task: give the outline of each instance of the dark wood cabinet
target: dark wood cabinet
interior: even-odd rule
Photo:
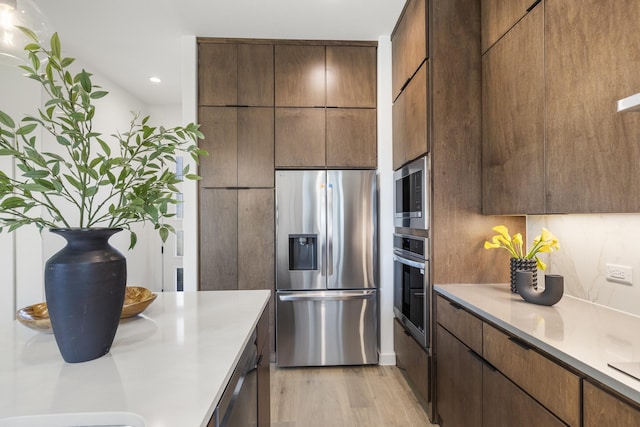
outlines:
[[[326,106],[325,85],[325,46],[303,45],[275,45],[275,106],[280,107],[322,107]]]
[[[274,268],[274,237],[275,233],[274,216],[274,189],[212,189],[206,188],[200,190],[200,240],[211,244],[200,244],[200,290],[249,289],[273,289],[275,273]]]
[[[640,14],[640,2],[633,0],[606,1],[546,0],[545,15],[546,134],[547,154],[546,159],[547,213],[640,212],[640,152],[637,139],[640,132],[640,113],[616,113],[616,101],[640,92],[640,32],[636,31]]]
[[[270,426],[270,364],[269,327],[269,307],[267,307],[263,313],[259,321],[256,329],[258,357],[256,365],[257,373],[257,384],[258,394],[257,398],[258,402],[257,414],[258,420],[258,427],[266,427]]]
[[[402,371],[404,376],[408,381],[420,403],[426,408],[430,400],[429,383],[429,358],[426,350],[419,345],[410,335],[398,320],[394,318],[394,349],[396,356],[396,366]]]
[[[498,371],[485,364],[483,368],[483,378],[482,403],[483,409],[482,426],[554,427],[562,427],[566,425],[545,408],[533,399]]]
[[[199,105],[216,106],[274,106],[273,80],[274,76],[273,45],[251,44],[200,42],[199,47],[199,72]]]
[[[324,167],[326,160],[326,110],[322,108],[276,108],[275,115],[275,167]]]
[[[399,19],[391,38],[392,44],[392,91],[393,99],[395,100],[428,55],[427,31],[428,23],[428,10],[426,6],[426,0],[409,0],[406,4],[403,12]]]
[[[326,106],[331,107],[376,108],[377,102],[377,48],[373,46],[326,46],[326,69],[327,93]]]
[[[397,169],[406,163],[424,155],[428,150],[428,105],[427,100],[428,62],[425,62],[402,92],[393,105],[392,110],[393,154],[393,168]]]
[[[201,186],[206,187],[226,188],[233,187],[274,187],[274,109],[263,107],[199,107],[199,119],[205,139],[200,141],[199,146],[209,152],[209,156],[203,157],[200,164]]]
[[[352,108],[348,109],[332,108],[326,110],[326,165],[333,167],[356,168],[370,168],[375,169],[377,165],[377,135],[376,128],[377,118],[375,109],[360,109]]]
[[[481,0],[481,15],[482,23],[481,40],[482,52],[485,52],[512,27],[527,13],[528,8],[535,4],[536,0],[512,0],[507,2],[500,0]]]
[[[605,426],[628,427],[634,427],[640,425],[640,409],[637,404],[632,404],[619,397],[615,396],[589,381],[583,381],[583,413],[584,427],[598,427]]]
[[[200,224],[200,242],[209,242],[205,244],[200,244],[200,261],[199,290],[235,290],[238,286],[238,265],[237,261],[238,243],[238,203],[237,190],[229,189],[201,189],[199,210]]]
[[[543,5],[539,4],[487,52],[482,58],[483,148],[482,158],[483,184],[483,214],[514,214],[525,213],[533,214],[545,212],[545,179],[544,156],[545,152],[544,127],[544,14]]]
[[[441,326],[437,324],[436,333],[437,352],[436,357],[436,397],[437,412],[442,425],[448,427],[467,427],[482,426],[482,386],[483,364],[480,357],[452,335]]]

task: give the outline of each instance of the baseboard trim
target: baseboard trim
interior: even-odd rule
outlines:
[[[395,365],[396,363],[396,357],[395,353],[379,353],[379,365]]]

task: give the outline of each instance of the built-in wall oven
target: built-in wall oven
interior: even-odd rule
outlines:
[[[424,230],[429,229],[429,179],[430,175],[429,170],[429,160],[428,156],[424,156],[406,165],[394,172],[394,199],[395,203],[394,214],[394,223],[395,227],[400,227]]]
[[[401,234],[394,234],[394,314],[417,341],[427,350],[429,343],[429,275],[428,238],[417,236]]]

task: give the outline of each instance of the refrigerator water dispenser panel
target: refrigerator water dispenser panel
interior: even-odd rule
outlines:
[[[289,234],[289,270],[317,270],[317,234]]]

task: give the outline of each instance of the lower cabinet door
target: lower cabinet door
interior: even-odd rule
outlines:
[[[396,355],[396,366],[403,371],[404,375],[409,382],[420,403],[426,408],[431,399],[429,391],[429,359],[426,350],[419,345],[410,335],[398,320],[394,318],[394,348]]]
[[[640,426],[640,409],[618,398],[587,381],[583,381],[583,404],[584,410],[583,414],[585,427],[610,426],[623,427]]]
[[[483,426],[510,426],[527,427],[566,426],[562,422],[541,405],[496,370],[484,365],[483,370]]]
[[[436,371],[437,375],[436,382],[436,403],[438,415],[441,420],[441,425],[448,427],[467,427],[482,426],[482,384],[483,364],[479,356],[463,344],[438,324],[436,334]]]

